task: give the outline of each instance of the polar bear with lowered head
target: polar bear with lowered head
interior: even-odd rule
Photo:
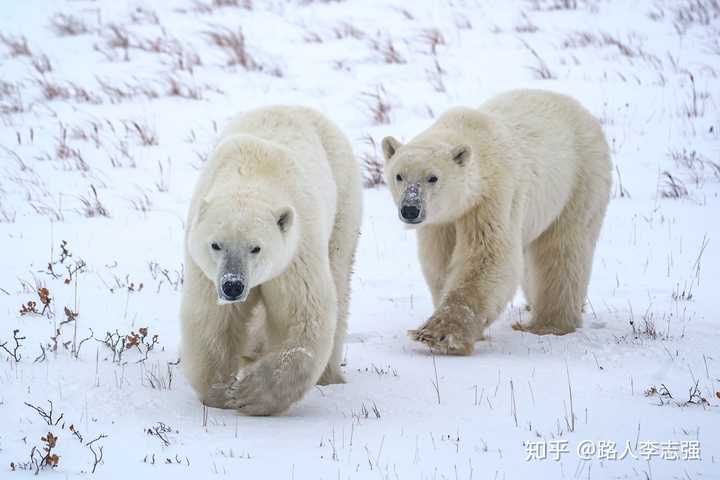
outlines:
[[[411,337],[442,353],[472,354],[476,340],[484,339],[483,332],[503,311],[521,283],[532,312],[528,324],[514,324],[513,328],[540,334],[567,334],[581,326],[581,315],[590,276],[594,250],[609,199],[611,183],[611,165],[607,144],[598,121],[574,100],[563,95],[533,90],[516,90],[499,95],[477,109],[455,107],[441,116],[432,126],[404,145],[390,136],[381,142],[386,161],[385,176],[402,221],[417,228],[420,261],[436,310],[420,329],[409,331]]]
[[[340,365],[347,321],[351,270],[361,222],[361,181],[359,168],[346,137],[323,115],[308,108],[274,106],[239,115],[228,124],[200,176],[189,208],[185,244],[185,273],[181,308],[183,365],[190,383],[206,406],[232,408],[249,415],[268,415],[283,412],[315,384],[343,383]],[[258,343],[258,321],[266,346],[256,359],[251,358]]]

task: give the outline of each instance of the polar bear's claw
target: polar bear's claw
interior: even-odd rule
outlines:
[[[427,327],[415,330],[409,330],[408,333],[411,339],[424,343],[431,348],[433,352],[452,355],[471,355],[474,349],[474,341],[470,341],[465,337],[451,333],[442,333]]]

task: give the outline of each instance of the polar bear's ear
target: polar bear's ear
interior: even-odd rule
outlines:
[[[391,158],[397,151],[402,145],[397,139],[391,136],[388,136],[383,139],[381,143],[384,156],[387,163]]]
[[[283,232],[287,232],[292,225],[294,221],[295,213],[292,207],[285,207],[276,211],[275,214],[276,222],[279,228]]]
[[[464,144],[453,147],[450,154],[454,162],[461,166],[465,165],[469,159],[471,155],[471,146]]]

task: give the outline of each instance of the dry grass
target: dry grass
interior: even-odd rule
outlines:
[[[81,203],[81,212],[86,218],[103,217],[109,217],[110,215],[108,210],[100,200],[96,188],[92,185],[90,185],[91,191],[86,195],[77,196]]]
[[[0,223],[15,223],[16,217],[16,211],[6,209],[4,205],[4,199],[0,198]]]
[[[32,52],[29,47],[26,37],[22,36],[17,36],[5,35],[0,32],[0,42],[8,48],[11,57],[26,56],[32,56]]]
[[[200,56],[191,48],[178,44],[177,48],[165,53],[170,59],[170,63],[172,68],[177,71],[186,71],[190,73],[194,73],[194,68],[203,65]]]
[[[715,30],[707,41],[706,45],[706,49],[709,53],[720,56],[720,29]]]
[[[304,35],[303,40],[307,43],[323,43],[324,41],[323,39],[318,33],[314,32],[308,32]]]
[[[77,125],[72,127],[69,135],[72,140],[92,141],[97,149],[101,146],[100,136],[100,132],[103,128],[102,123],[95,121],[90,121],[87,129]]]
[[[573,10],[578,9],[578,0],[531,0],[530,2],[532,10],[543,11]]]
[[[167,54],[176,51],[181,46],[179,41],[175,38],[165,35],[153,38],[139,38],[134,42],[133,47],[151,53],[160,53]]]
[[[437,56],[437,47],[442,45],[446,45],[446,41],[444,36],[440,30],[436,28],[430,28],[422,31],[420,37],[423,43],[427,44],[430,52],[433,56]]]
[[[71,98],[71,93],[69,88],[46,78],[41,78],[38,82],[39,85],[44,98],[47,100],[55,100],[57,99],[66,100]]]
[[[25,109],[21,93],[20,84],[7,82],[0,80],[0,114],[10,114],[21,113],[25,111]]]
[[[196,13],[203,14],[207,14],[214,13],[216,10],[228,7],[242,8],[251,12],[254,8],[253,0],[213,0],[209,3],[202,2],[198,0],[194,0],[191,10]]]
[[[649,305],[643,314],[639,323],[636,319],[632,310],[630,312],[629,324],[632,329],[632,336],[637,339],[643,337],[652,340],[667,340],[670,338],[669,329],[669,323],[667,323],[668,327],[667,331],[657,330],[656,315],[651,309],[651,305]],[[663,313],[661,318],[658,320],[668,322],[673,314],[668,315]]]
[[[362,163],[363,171],[363,183],[366,188],[375,188],[385,184],[383,173],[384,162],[378,153],[377,144],[371,135],[365,135],[360,142],[367,146],[368,150],[361,153],[359,157]]]
[[[130,19],[133,24],[146,24],[159,25],[159,17],[156,11],[151,9],[140,6],[135,6],[129,16]]]
[[[279,67],[275,66],[265,65],[259,62],[248,52],[245,37],[240,27],[237,31],[224,27],[215,25],[213,30],[204,32],[207,37],[209,42],[223,50],[226,55],[228,66],[240,66],[249,71],[263,72],[276,77],[283,77],[283,72]]]
[[[227,65],[238,65],[250,71],[254,71],[262,69],[247,50],[245,37],[241,29],[234,31],[228,28],[220,26],[215,26],[213,31],[206,31],[205,34],[210,42],[224,51],[227,57]]]
[[[678,167],[682,169],[685,173],[696,186],[701,186],[708,177],[714,178],[716,181],[720,181],[720,163],[711,160],[694,150],[690,150],[683,148],[682,150],[676,149],[671,149],[668,154]]]
[[[514,30],[518,33],[535,33],[539,30],[538,26],[534,24],[525,12],[522,12],[521,19],[520,23],[515,25]]]
[[[53,71],[52,65],[49,59],[46,54],[40,54],[32,57],[32,61],[31,63],[36,72],[42,76]]]
[[[549,67],[543,58],[539,55],[537,51],[526,42],[521,40],[522,43],[529,52],[531,53],[535,60],[535,65],[530,66],[528,67],[534,74],[537,79],[544,79],[542,80],[554,79],[556,78],[555,74],[551,71]]]
[[[135,158],[131,155],[127,141],[121,139],[114,147],[114,151],[108,154],[108,158],[112,167],[115,168],[136,168],[136,163]]]
[[[197,87],[188,85],[188,84],[177,76],[171,75],[166,75],[165,80],[167,87],[167,95],[177,97],[196,100],[199,100],[203,98],[203,90]]]
[[[332,27],[329,34],[323,35],[314,31],[308,31],[304,37],[305,43],[314,43],[319,44],[331,40],[337,40],[350,39],[348,38],[359,40],[366,38],[366,34],[364,32],[348,22],[341,22],[333,27]]]
[[[37,80],[44,98],[49,101],[54,100],[73,100],[80,103],[97,104],[102,104],[102,98],[86,88],[72,82],[68,82],[64,84],[55,81],[47,77],[43,76]]]
[[[647,17],[653,21],[658,22],[664,20],[665,16],[665,11],[659,6],[655,6],[647,13]]]
[[[387,93],[383,86],[379,85],[374,92],[363,92],[362,95],[368,99],[367,105],[372,114],[372,118],[375,124],[388,124],[390,121],[390,114],[392,107],[387,98]]]
[[[127,51],[130,47],[130,35],[125,26],[114,24],[107,24],[104,29],[107,46],[111,48],[118,48]]]
[[[393,7],[393,9],[400,13],[406,20],[415,20],[415,16],[408,10],[403,8],[397,7]]]
[[[190,11],[197,14],[209,14],[213,12],[212,5],[196,0],[193,0],[192,5]]]
[[[587,31],[578,31],[568,34],[561,44],[561,48],[583,48],[600,45],[600,41],[597,35]]]
[[[158,181],[155,182],[155,186],[158,192],[165,193],[169,191],[169,185],[170,175],[172,163],[170,157],[168,157],[167,161],[164,167],[162,161],[158,160],[159,177]]]
[[[74,84],[75,83],[70,83],[73,93],[73,99],[78,102],[83,103],[97,104],[101,104],[102,102],[101,98],[95,94],[84,88]]]
[[[50,24],[51,29],[59,36],[75,36],[85,34],[90,32],[90,30],[84,22],[83,20],[77,17],[60,13],[57,13],[51,17]]]
[[[125,26],[111,23],[103,26],[101,30],[104,41],[104,45],[98,44],[94,44],[94,49],[105,56],[108,61],[116,61],[121,60],[126,62],[130,60],[129,51],[131,44],[130,35]],[[121,50],[122,56],[118,56],[117,50]]]
[[[688,71],[684,71],[683,73],[687,74],[689,78],[691,87],[690,98],[683,108],[683,113],[687,118],[694,119],[704,116],[705,112],[705,103],[710,97],[709,92],[703,91],[698,91],[694,74]]]
[[[387,38],[383,40],[370,40],[369,44],[370,48],[378,54],[384,63],[391,64],[403,64],[407,63],[405,59],[396,48],[391,38]]]
[[[127,134],[134,137],[139,145],[146,146],[154,146],[158,145],[158,137],[154,128],[146,124],[135,121],[124,122],[125,129]]]
[[[456,27],[460,30],[469,30],[473,28],[472,22],[465,15],[461,14],[456,14],[454,18],[454,23]]]
[[[667,171],[663,171],[661,174],[662,182],[659,193],[662,198],[677,199],[688,196],[688,191],[683,181],[678,178]]]
[[[137,195],[129,200],[131,207],[135,210],[144,214],[147,214],[152,208],[153,203],[147,192],[143,191],[139,191]]]
[[[171,67],[173,71],[186,71],[190,73],[194,73],[194,68],[202,65],[201,59],[194,49],[184,44],[176,38],[165,35],[159,37],[153,38],[138,39],[133,45],[134,48],[150,53],[155,53],[163,55],[167,57],[167,62]]]
[[[36,214],[46,217],[55,222],[64,222],[64,212],[61,201],[59,199],[56,205],[52,205],[45,199],[32,200],[32,199],[27,201]]]
[[[434,67],[426,70],[426,74],[429,82],[432,84],[433,90],[439,93],[443,93],[447,91],[444,83],[443,76],[446,72],[440,65],[436,58],[434,62]]]
[[[673,25],[678,33],[683,34],[690,28],[696,25],[706,26],[711,25],[720,18],[720,0],[681,0],[676,2],[671,8],[673,19]]]
[[[342,22],[333,28],[333,33],[336,39],[354,38],[358,40],[365,38],[365,33],[354,26],[346,22]]]
[[[56,138],[55,159],[62,162],[66,170],[75,170],[84,172],[88,172],[90,168],[79,149],[70,146],[67,141],[67,129],[62,128],[60,136]]]
[[[204,92],[212,91],[210,92],[223,93],[219,88],[209,85],[195,85],[191,80],[180,74],[168,73],[163,79],[161,83],[145,81],[138,79],[128,82],[112,83],[108,80],[97,78],[97,81],[103,93],[107,96],[111,103],[118,103],[137,98],[145,98],[152,100],[159,98],[164,95],[171,97],[178,97],[193,100],[202,100]]]
[[[600,32],[597,34],[586,31],[576,31],[566,36],[562,42],[560,47],[569,49],[578,48],[596,47],[600,48],[605,47],[614,47],[621,55],[630,59],[639,59],[643,60],[657,68],[662,67],[662,62],[659,57],[648,52],[644,49],[639,39],[632,35],[628,36],[625,40],[606,32]]]
[[[249,11],[252,11],[254,6],[253,4],[253,0],[212,0],[213,7],[236,7],[243,8]]]
[[[658,406],[668,405],[672,401],[676,406],[683,407],[699,406],[706,408],[710,406],[709,402],[703,395],[699,387],[699,380],[695,380],[693,384],[688,390],[687,400],[679,400],[674,397],[667,386],[665,384],[661,384],[659,388],[653,385],[648,388],[643,392],[646,397],[654,397],[658,399]],[[720,394],[715,395],[720,399]]]
[[[160,95],[156,89],[147,82],[135,79],[134,83],[128,82],[112,83],[108,80],[95,77],[102,91],[108,98],[111,103],[119,103],[131,99],[139,97],[144,97],[150,99],[158,99]]]

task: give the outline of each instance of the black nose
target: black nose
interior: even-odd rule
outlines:
[[[406,205],[401,208],[401,215],[404,219],[409,220],[415,220],[419,217],[420,213],[420,209],[418,207],[410,205]]]
[[[245,288],[245,286],[242,281],[238,280],[229,280],[222,283],[222,291],[225,297],[230,300],[233,300],[241,296]]]

